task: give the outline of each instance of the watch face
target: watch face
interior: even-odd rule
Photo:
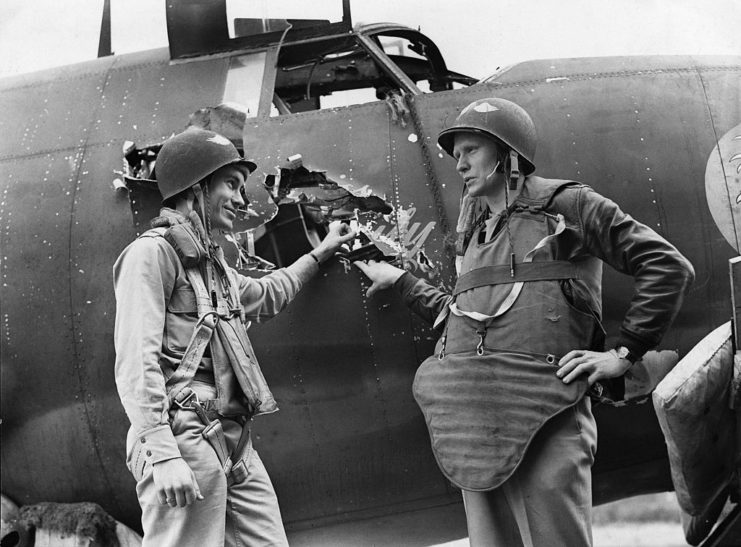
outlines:
[[[621,347],[614,348],[619,359],[625,359],[633,363],[638,359],[632,354],[628,348],[624,346],[619,346]]]

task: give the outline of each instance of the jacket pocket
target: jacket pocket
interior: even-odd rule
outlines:
[[[185,350],[192,335],[197,319],[197,306],[195,293],[188,287],[186,288],[176,289],[172,294],[168,303],[163,342],[167,351],[176,354],[182,354]]]

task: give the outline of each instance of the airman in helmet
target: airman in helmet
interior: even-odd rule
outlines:
[[[458,278],[451,295],[386,262],[355,263],[373,281],[367,295],[391,286],[397,289],[408,306],[442,332],[434,354],[420,365],[414,381],[414,395],[426,419],[435,456],[444,475],[462,489],[471,545],[591,546],[591,467],[596,449],[596,425],[591,409],[591,399],[611,385],[613,398],[621,399],[622,375],[661,339],[675,317],[694,275],[692,266],[673,245],[584,184],[535,176],[536,130],[532,119],[520,105],[500,98],[484,98],[469,104],[439,136],[438,145],[456,161],[456,171],[464,183],[458,227]],[[602,262],[635,278],[636,293],[625,315],[614,347],[605,351],[605,334],[602,326],[601,277]]]
[[[131,424],[127,440],[127,463],[137,483],[145,546],[218,545],[288,545],[275,492],[250,436],[249,423],[254,416],[277,411],[277,405],[264,378],[247,335],[248,321],[266,319],[280,312],[337,249],[355,236],[346,225],[332,224],[320,245],[291,264],[259,279],[244,277],[226,263],[223,253],[212,236],[216,230],[231,231],[239,209],[245,206],[242,188],[256,164],[241,157],[232,142],[217,133],[197,128],[191,128],[165,141],[158,155],[154,171],[164,206],[152,227],[124,249],[113,268],[116,299],[115,343],[116,351],[115,377],[120,397]]]

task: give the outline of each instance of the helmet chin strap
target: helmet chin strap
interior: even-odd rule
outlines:
[[[494,167],[490,172],[485,178],[487,182],[493,177],[499,167],[501,163],[502,162],[498,160]]]
[[[509,174],[509,190],[516,190],[520,175],[519,165],[518,160],[518,154],[513,150],[509,150],[509,163],[510,167]]]
[[[197,209],[193,209],[200,221],[196,226],[200,229],[208,247],[210,247],[211,241],[211,236],[210,223],[208,218],[207,203],[208,200],[207,189],[205,193],[200,183],[191,187],[197,202]]]
[[[508,190],[516,190],[520,175],[518,155],[514,150],[510,150],[507,158],[509,167],[508,186]],[[487,182],[496,173],[501,164],[501,160],[498,160],[494,167],[486,177]]]

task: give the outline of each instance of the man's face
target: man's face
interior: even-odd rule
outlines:
[[[242,170],[234,166],[225,166],[214,172],[209,183],[210,220],[212,229],[218,229],[228,231],[232,230],[234,221],[237,216],[236,210],[245,205],[241,192],[246,177]]]
[[[470,196],[481,197],[494,194],[496,187],[495,181],[499,179],[494,171],[497,166],[498,151],[496,143],[491,139],[476,133],[461,132],[454,135],[453,157],[457,160],[456,169],[465,182]]]

